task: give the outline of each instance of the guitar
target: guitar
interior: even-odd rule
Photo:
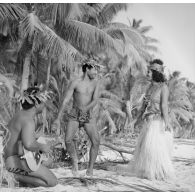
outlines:
[[[37,171],[39,167],[44,160],[47,161],[48,159],[46,155],[47,154],[42,154],[42,152],[35,152],[29,151],[26,149],[25,149],[23,145],[18,147],[20,147],[20,151],[22,148],[23,152],[22,150],[23,155],[20,156],[21,159],[25,159],[30,170],[34,172],[35,171]],[[46,141],[41,137],[40,136],[37,140],[37,142],[44,144],[46,144]],[[50,147],[54,147],[59,144],[63,144],[58,140],[54,142]]]

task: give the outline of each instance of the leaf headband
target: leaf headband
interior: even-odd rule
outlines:
[[[84,66],[86,64],[87,64],[97,69],[100,68],[104,68],[104,66],[99,64],[98,62],[92,59],[87,59],[89,60],[84,60],[81,65]]]
[[[38,101],[42,102],[46,102],[46,100],[50,99],[50,93],[52,92],[48,91],[43,91],[45,92],[39,91],[39,88],[36,88],[34,89],[30,92],[29,93],[26,89],[23,93],[23,94],[18,97],[18,101],[22,104],[26,101],[30,104],[33,104],[38,105],[39,103]]]

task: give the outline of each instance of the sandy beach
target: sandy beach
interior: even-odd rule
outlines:
[[[173,162],[174,165],[176,178],[170,181],[152,181],[138,178],[134,176],[126,176],[118,173],[114,171],[110,171],[103,167],[94,170],[94,178],[89,178],[85,177],[85,169],[79,172],[81,176],[80,178],[73,178],[71,172],[70,167],[66,168],[62,167],[58,168],[52,170],[57,177],[59,182],[57,186],[49,188],[40,187],[36,188],[25,188],[21,187],[11,188],[1,188],[1,191],[34,191],[38,192],[47,191],[54,192],[67,191],[69,192],[74,191],[121,191],[156,191],[154,192],[163,191],[177,191],[181,192],[188,191],[195,192],[195,140],[175,139],[174,143]],[[101,148],[101,153],[98,157],[97,164],[102,164],[105,160],[109,162],[116,161],[116,158],[119,162],[121,157],[116,151],[113,151],[107,148]],[[133,156],[127,153],[124,157],[130,160]]]

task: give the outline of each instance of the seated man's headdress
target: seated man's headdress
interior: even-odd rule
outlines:
[[[51,92],[44,90],[46,91],[41,91],[39,87],[31,87],[29,88],[23,92],[23,94],[18,97],[18,101],[22,104],[26,101],[30,104],[34,104],[36,105],[41,103],[42,102],[46,102],[46,100],[50,99],[50,94]]]

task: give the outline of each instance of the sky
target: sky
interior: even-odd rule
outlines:
[[[176,70],[181,72],[181,76],[188,78],[190,81],[195,82],[195,4],[173,3],[174,4],[160,3],[157,4],[153,3],[145,3],[147,4],[139,3],[133,3],[135,4],[130,4],[128,10],[125,12],[121,12],[115,17],[114,21],[122,22],[128,24],[129,24],[128,19],[129,18],[131,22],[133,18],[138,19],[136,20],[143,19],[142,25],[145,26],[151,25],[153,27],[152,30],[147,33],[147,35],[159,40],[159,43],[157,45],[160,51],[156,56],[164,61],[165,69],[166,73],[175,71]]]

